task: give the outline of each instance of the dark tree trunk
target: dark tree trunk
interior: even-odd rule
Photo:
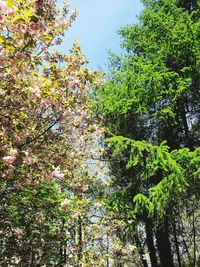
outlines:
[[[79,264],[82,258],[83,244],[83,234],[82,229],[83,231],[82,226],[82,219],[80,215],[79,214],[78,221],[78,267],[79,265]]]
[[[172,254],[171,249],[169,238],[168,223],[166,217],[163,222],[159,227],[157,231],[156,236],[157,243],[160,259],[161,267],[174,267],[173,258]]]
[[[149,252],[151,264],[152,267],[157,267],[158,265],[157,257],[156,253],[156,249],[154,244],[153,235],[152,225],[151,220],[147,219],[145,223],[146,232],[147,244]]]
[[[182,267],[181,260],[181,258],[180,253],[178,240],[176,232],[177,231],[176,226],[176,222],[174,218],[173,223],[173,227],[174,239],[176,250],[177,258],[178,262],[178,266],[181,267]]]

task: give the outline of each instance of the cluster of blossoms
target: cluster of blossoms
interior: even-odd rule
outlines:
[[[11,165],[15,162],[17,154],[18,153],[16,149],[12,149],[8,152],[8,156],[4,156],[3,159],[3,161],[9,165]]]
[[[84,158],[88,157],[85,147],[91,131],[94,119],[91,114],[91,106],[85,94],[89,85],[96,82],[97,73],[82,67],[88,61],[82,54],[78,44],[74,45],[69,56],[63,55],[56,51],[50,54],[48,50],[55,40],[57,44],[61,43],[60,35],[69,27],[76,16],[76,10],[70,17],[68,7],[64,7],[63,12],[57,11],[54,1],[30,1],[26,0],[23,6],[17,1],[1,1],[1,11],[0,18],[2,33],[0,37],[1,73],[0,93],[3,100],[1,112],[1,136],[2,164],[3,178],[9,170],[10,175],[16,169],[23,172],[24,167],[38,177],[43,178],[44,170],[49,176],[63,179],[67,176],[59,170],[64,169],[66,173],[78,172],[80,177],[80,169],[86,166]],[[61,60],[66,66],[62,68],[58,65]],[[81,187],[77,185],[77,191]],[[48,138],[49,142],[43,141]],[[12,172],[9,166],[12,165]],[[94,126],[96,131],[98,127]]]

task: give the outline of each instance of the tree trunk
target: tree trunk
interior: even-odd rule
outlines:
[[[83,239],[82,226],[82,219],[80,215],[79,214],[78,221],[78,267],[79,265],[79,264],[82,258],[83,243]]]
[[[146,232],[147,244],[149,252],[151,264],[152,267],[157,267],[158,265],[157,257],[156,252],[156,250],[154,244],[153,236],[152,225],[151,220],[147,219],[145,223]]]
[[[147,263],[146,259],[144,259],[143,255],[144,257],[144,250],[142,245],[139,239],[138,232],[135,237],[136,244],[140,258],[140,259],[142,263],[143,267],[148,267],[148,263]]]
[[[193,209],[192,227],[193,229],[193,266],[195,267],[196,265],[196,235],[195,220],[195,214]]]
[[[167,219],[165,217],[164,221],[159,227],[156,234],[157,243],[160,259],[161,267],[174,267],[173,258],[172,254],[171,249],[169,238],[168,225]]]
[[[176,227],[176,222],[174,218],[173,223],[173,227],[174,239],[176,250],[177,258],[178,262],[178,266],[181,267],[182,267],[180,253],[178,240],[177,236]]]

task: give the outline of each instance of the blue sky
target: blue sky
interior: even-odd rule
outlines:
[[[95,0],[71,0],[70,3],[71,9],[77,8],[79,10],[79,14],[71,29],[67,33],[64,39],[62,46],[62,51],[67,52],[69,49],[73,40],[79,40],[81,44],[81,47],[84,53],[90,61],[89,68],[101,68],[102,70],[106,69],[107,62],[107,52],[110,50],[117,53],[120,53],[120,37],[117,33],[117,30],[122,26],[127,24],[136,23],[137,21],[136,15],[138,15],[142,8],[142,5],[139,0],[103,0],[99,1]],[[63,3],[63,0],[58,0],[59,5]]]

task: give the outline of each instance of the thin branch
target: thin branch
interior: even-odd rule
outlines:
[[[25,143],[19,146],[21,148],[28,145],[29,144],[37,140],[38,139],[51,129],[52,129],[52,127],[56,125],[56,124],[60,119],[62,117],[63,113],[61,113],[59,117],[46,129],[40,134],[34,138],[25,142]]]

